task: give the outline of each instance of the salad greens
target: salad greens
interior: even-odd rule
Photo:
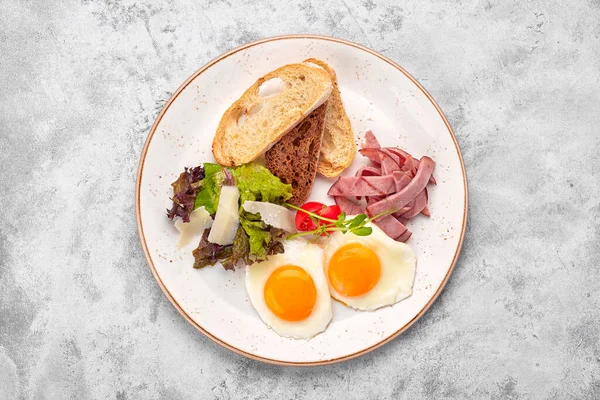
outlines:
[[[232,173],[240,193],[241,204],[245,201],[260,201],[281,204],[292,197],[292,186],[288,184],[284,184],[266,168],[260,165],[251,163],[233,169]]]
[[[208,236],[210,232],[210,229],[206,229],[203,234],[198,247],[192,252],[195,261],[193,267],[197,269],[205,267],[205,266],[214,265],[217,261],[227,259],[233,255],[233,246],[224,246],[208,242]]]
[[[203,206],[211,216],[216,213],[221,187],[226,184],[235,184],[240,192],[240,204],[248,200],[282,204],[292,196],[292,186],[283,183],[266,168],[253,163],[232,168],[226,168],[214,163],[205,163],[200,167],[185,170],[174,184],[173,210],[169,210],[168,215],[170,219],[177,215],[181,216],[185,222],[189,222],[189,214],[195,209]],[[240,226],[232,245],[223,246],[208,242],[209,229],[205,231],[198,247],[193,252],[195,261],[194,268],[202,268],[220,261],[226,269],[233,269],[236,264],[241,261],[249,263],[255,260],[263,260],[269,255],[283,252],[283,246],[278,239],[282,238],[285,232],[273,228],[261,221],[260,214],[247,213],[240,205]],[[180,198],[186,201],[179,201]]]
[[[204,206],[208,213],[212,215],[215,214],[219,202],[220,190],[226,177],[222,167],[220,165],[211,163],[206,163],[203,165],[204,171],[204,178],[202,182],[201,188],[195,199],[194,205],[194,209]]]
[[[240,192],[240,205],[247,201],[260,201],[281,204],[292,197],[292,189],[291,185],[283,183],[266,168],[257,164],[246,164],[232,170],[232,174],[236,183],[237,188]],[[255,256],[258,260],[263,260],[275,250],[273,246],[274,239],[273,234],[269,228],[261,219],[259,214],[248,213],[244,209],[240,207],[240,222],[249,237],[250,249],[250,253]]]
[[[181,217],[184,222],[189,222],[190,215],[193,209],[197,208],[195,205],[195,200],[200,189],[201,191],[200,182],[204,177],[204,171],[203,167],[199,166],[194,168],[185,168],[176,181],[172,183],[173,191],[172,208],[166,211],[169,219],[173,220],[175,216]]]

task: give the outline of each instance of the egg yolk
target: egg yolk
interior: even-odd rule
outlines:
[[[331,284],[336,291],[346,296],[353,297],[362,295],[368,292],[376,285],[380,278],[381,271],[381,267],[379,259],[373,250],[359,243],[350,243],[339,248],[334,254],[329,262],[328,269],[328,278]]]
[[[284,320],[289,321],[299,321],[308,317],[311,313],[316,302],[317,291],[312,278],[303,268],[293,265],[286,265],[278,268],[270,275],[264,287],[264,298],[267,306],[275,315]]]

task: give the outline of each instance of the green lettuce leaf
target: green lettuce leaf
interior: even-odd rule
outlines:
[[[208,213],[212,215],[216,213],[221,188],[226,177],[225,173],[219,164],[209,163],[204,163],[204,178],[201,182],[201,188],[196,196],[194,204],[194,209],[204,206]]]
[[[266,248],[272,240],[271,234],[266,224],[260,220],[256,221],[244,218],[240,218],[240,222],[245,231],[248,236],[250,254],[254,255],[259,260],[265,260],[267,253]]]
[[[292,196],[292,189],[291,185],[283,183],[266,168],[257,164],[250,163],[236,168],[232,170],[232,174],[235,180],[236,185],[240,192],[240,205],[247,201],[260,201],[281,204],[287,200]],[[282,246],[275,240],[272,229],[262,221],[259,214],[248,213],[240,207],[240,222],[248,236],[250,252],[258,260],[264,260],[267,255],[284,252]]]
[[[280,204],[289,199],[292,195],[292,186],[288,184],[283,183],[266,168],[258,164],[250,163],[233,169],[232,172],[236,185],[240,192],[241,205],[245,201],[251,200],[254,201],[260,201]]]

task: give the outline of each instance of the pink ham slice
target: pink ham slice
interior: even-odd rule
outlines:
[[[370,130],[366,132],[365,141],[362,147],[365,148],[370,148],[377,149],[381,148],[381,147],[377,139],[371,130]]]
[[[355,176],[359,177],[360,176],[378,176],[382,175],[381,173],[381,169],[379,168],[374,167],[370,166],[363,166],[356,172]]]
[[[380,217],[374,223],[395,241],[406,242],[413,234],[405,227],[409,219],[419,214],[430,217],[430,212],[427,206],[428,194],[426,187],[428,183],[437,184],[432,174],[435,164],[431,158],[425,156],[420,159],[414,157],[402,149],[393,147],[381,147],[372,131],[367,131],[363,145],[359,152],[371,161],[371,165],[361,167],[353,177],[341,177],[332,185],[328,193],[333,196],[337,205],[348,215],[354,215],[362,213],[372,216],[392,210],[397,210],[393,214]],[[366,201],[366,209],[353,201],[352,196],[359,200],[364,197]]]
[[[409,203],[409,204],[403,207],[399,210],[396,212],[391,215],[393,215],[398,218],[400,217],[404,217],[404,214],[408,213],[412,208],[411,203]]]
[[[371,204],[373,204],[385,198],[385,196],[366,196],[367,206]]]
[[[395,171],[400,171],[402,167],[402,164],[400,159],[397,155],[390,152],[386,149],[379,149],[379,155],[381,162],[381,167],[382,175],[390,174]]]
[[[406,218],[400,217],[396,217],[396,218],[401,224],[406,225],[408,221],[408,219]]]
[[[414,168],[418,168],[418,164],[420,161],[419,159],[412,156],[410,154],[403,150],[399,148],[386,148],[386,150],[400,157],[401,162],[406,165],[406,160],[409,158],[413,160],[410,163],[410,168],[406,169],[402,169],[403,171],[410,170]],[[429,182],[435,185],[437,183],[433,175],[432,175]]]
[[[409,155],[405,160],[401,170],[405,172],[407,172],[412,171],[417,169],[419,162],[419,160],[415,159],[411,156]]]
[[[371,148],[364,148],[359,150],[361,154],[369,159],[375,167],[381,168],[381,174],[386,175],[390,174],[394,171],[401,170],[403,165],[403,161],[398,155],[393,153],[385,148],[381,149]]]
[[[382,175],[388,175],[395,171],[399,171],[400,167],[391,159],[380,154]]]
[[[386,149],[390,150],[389,151],[397,155],[402,159],[404,160],[409,157],[413,157],[410,154],[403,150],[399,148],[390,148],[392,147]]]
[[[390,238],[396,239],[406,232],[407,228],[394,217],[390,215],[381,218],[375,222],[377,226],[385,232]]]
[[[381,169],[379,168],[374,167],[370,166],[363,166],[356,172],[355,176],[359,177],[364,176],[362,177],[373,176],[380,176],[381,174]],[[362,196],[356,196],[356,200],[360,200]]]
[[[364,213],[364,211],[362,207],[345,197],[339,196],[333,196],[336,203],[340,208],[342,212],[346,213],[346,215],[356,215]]]
[[[374,167],[380,167],[381,165],[380,154],[378,149],[372,148],[364,148],[359,150],[360,153],[364,156],[369,159]]]
[[[328,195],[333,196],[379,196],[398,192],[398,188],[402,188],[409,184],[410,180],[405,174],[399,171],[396,171],[389,175],[379,176],[369,176],[341,177],[329,188]]]
[[[404,189],[381,200],[376,203],[369,205],[366,209],[367,213],[370,217],[389,210],[399,210],[417,197],[420,192],[423,191],[428,183],[436,163],[430,158],[425,156],[420,159],[417,173],[411,181]]]
[[[402,234],[402,235],[395,239],[396,241],[405,243],[412,235],[412,232],[408,230],[407,231]]]
[[[396,192],[396,181],[392,175],[387,175],[383,176],[359,177],[340,177],[330,188],[327,195],[334,196],[373,196],[389,194]]]
[[[409,183],[410,183],[411,179],[407,174],[400,172],[394,172],[393,175],[394,178],[396,183],[396,192],[398,192],[405,188]]]
[[[403,214],[402,213],[402,217],[407,218],[411,218],[421,213],[427,206],[427,189],[423,189],[411,203],[412,203],[410,210]]]

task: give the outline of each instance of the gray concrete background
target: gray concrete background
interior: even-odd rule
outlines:
[[[167,2],[98,0],[44,2],[4,0],[0,3],[0,211],[0,399],[109,399],[244,399],[405,398],[600,399],[600,160],[600,1],[367,1],[333,0],[321,3],[304,0],[285,1],[275,7],[266,1]],[[258,38],[287,33],[313,33],[331,35],[365,44],[396,60],[425,85],[448,115],[462,148],[470,182],[470,219],[462,257],[445,291],[427,314],[399,339],[361,358],[338,365],[308,369],[283,368],[250,361],[221,348],[193,329],[168,302],[150,273],[138,241],[134,212],[134,184],[139,155],[152,122],[171,92],[206,61],[235,46]]]

